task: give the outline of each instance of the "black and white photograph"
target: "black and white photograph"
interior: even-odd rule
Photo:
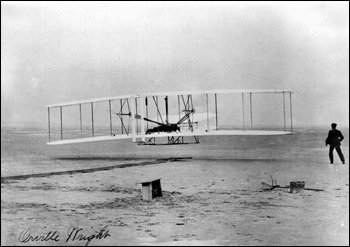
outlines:
[[[349,246],[349,1],[292,2],[288,1],[28,1],[1,1],[1,246]]]

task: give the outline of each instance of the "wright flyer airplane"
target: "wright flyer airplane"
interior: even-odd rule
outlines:
[[[129,139],[140,145],[157,145],[156,138],[166,139],[168,144],[185,144],[185,138],[190,139],[195,143],[199,143],[199,136],[236,135],[293,135],[292,106],[292,97],[293,91],[287,90],[229,90],[203,90],[137,94],[99,98],[47,105],[48,117],[48,129],[49,139],[47,144],[52,145],[114,140]]]

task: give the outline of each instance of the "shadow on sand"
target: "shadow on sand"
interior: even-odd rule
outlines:
[[[169,162],[167,161],[174,162],[185,161],[193,157],[175,157],[161,158],[139,157],[132,157],[134,158],[126,157],[100,156],[80,156],[76,157],[72,156],[67,156],[65,157],[55,157],[51,159],[56,160],[69,160],[73,161],[82,160],[109,160],[107,161],[135,160],[135,163],[121,164],[83,169],[79,169],[66,171],[62,171],[41,173],[23,175],[9,176],[1,177],[1,183],[5,183],[11,180],[21,180],[36,177],[44,177],[56,175],[61,175],[81,173],[90,173],[98,171],[110,170],[118,168],[124,168],[138,166],[143,166],[164,163]],[[245,159],[241,158],[233,159],[232,158],[226,159],[225,158],[219,159],[216,157],[211,158],[207,157],[198,159],[195,160],[214,160],[226,162],[245,162],[249,163],[254,162],[288,162],[288,160],[280,159],[272,159],[270,158],[266,159],[262,158],[256,159]],[[143,160],[142,162],[139,161]]]

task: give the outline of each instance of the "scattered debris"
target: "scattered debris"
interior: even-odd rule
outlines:
[[[291,181],[290,184],[290,193],[293,193],[293,191],[296,191],[296,193],[299,193],[304,191],[305,187],[305,181]]]
[[[261,182],[263,186],[263,188],[261,189],[265,190],[269,190],[270,191],[274,189],[275,188],[284,188],[279,185],[271,185],[264,182]]]
[[[289,193],[293,193],[294,190],[297,193],[299,193],[305,190],[318,191],[325,191],[322,189],[317,189],[309,188],[305,188],[305,181],[292,181],[291,180],[290,185],[287,185],[283,186],[277,185],[277,181],[273,179],[271,175],[272,183],[271,185],[265,182],[261,182],[263,186],[262,190],[265,191],[270,191],[276,188],[287,189],[289,189]]]

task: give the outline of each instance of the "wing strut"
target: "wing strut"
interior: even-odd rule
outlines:
[[[190,110],[190,97],[192,102],[192,97],[191,95],[187,95],[187,101],[186,103],[182,94],[181,96],[184,106],[184,111],[186,112],[190,112],[193,108],[193,101],[192,103],[192,107]],[[189,117],[185,119],[189,120],[188,121],[189,131],[190,129],[193,133],[193,124],[192,126],[193,118],[191,123],[191,119]],[[180,116],[179,117],[180,119]],[[181,122],[181,119],[180,120]]]
[[[206,94],[206,98],[207,112],[207,132],[209,132],[209,108],[208,103],[209,105],[208,100],[208,94]]]
[[[245,131],[245,124],[244,109],[244,93],[242,93],[242,107],[243,121],[243,131]]]
[[[194,116],[192,113],[192,122],[191,124],[189,119],[189,122],[191,126],[191,130],[193,133],[193,124],[194,120]],[[194,105],[193,107],[193,102],[192,95],[190,95],[191,103],[191,109],[193,109]]]
[[[148,99],[146,96],[145,98],[146,112],[146,118],[148,118]],[[147,124],[146,128],[148,129],[148,121]]]
[[[135,111],[137,115],[138,113],[137,102],[137,98],[135,98]],[[138,134],[138,122],[136,119],[136,134]]]
[[[168,109],[168,96],[165,96],[165,102],[166,116],[166,124],[169,124]]]
[[[284,130],[286,133],[286,119],[285,114],[286,116],[285,111],[285,94],[283,90],[283,107],[284,121]]]
[[[82,115],[81,108],[81,104],[79,104],[79,109],[80,115],[79,113],[80,117],[80,126],[81,138],[82,140]]]
[[[188,95],[187,102],[184,101],[184,99],[183,95],[181,95],[184,106],[186,110],[189,109],[189,97]]]
[[[292,93],[290,93],[290,108],[291,122],[291,132],[293,132],[292,117]]]
[[[252,94],[250,91],[250,107],[251,121],[251,129],[253,129],[253,120],[252,105]]]
[[[136,125],[135,121],[136,121],[135,117],[133,116],[135,112],[135,104],[134,95],[131,99],[131,110],[132,114],[131,118],[132,122],[132,138],[133,142],[136,142],[136,133],[135,129]]]
[[[156,100],[154,96],[153,95],[153,99],[157,109],[157,120],[159,123],[159,116],[161,120],[164,124],[164,122],[162,118],[161,114],[159,110],[158,103],[158,96],[156,96]]]
[[[49,141],[50,143],[50,135],[51,137],[50,130],[50,107],[48,107],[48,127]]]
[[[129,99],[126,99],[127,104],[129,113],[132,112],[130,110]],[[129,129],[130,123],[130,119],[129,117],[128,123],[128,127],[127,136],[129,134],[130,130]]]
[[[116,115],[118,115],[120,119],[121,123],[121,133],[124,134],[124,129],[127,135],[129,134],[129,124],[128,127],[128,131],[126,128],[124,124],[124,122],[122,116],[126,115],[131,116],[131,114],[129,104],[129,100],[127,99],[124,100],[124,103],[121,98],[120,101],[120,109],[119,113],[116,113]],[[128,107],[129,113],[123,113],[123,108],[125,104],[126,102]],[[130,122],[129,123],[130,125]]]
[[[141,97],[140,100],[140,109],[141,107],[140,112],[141,118],[144,118],[145,108],[145,102],[143,97]],[[141,142],[145,143],[145,126],[144,121],[141,121]]]
[[[121,106],[120,111],[120,112],[118,113],[123,114],[123,105],[124,105],[122,101],[122,99],[120,99],[120,108]],[[122,117],[118,116],[120,117],[121,125],[121,131],[123,135],[123,124],[124,126],[123,122]],[[124,102],[125,104],[125,101]]]
[[[215,108],[216,122],[216,130],[218,130],[218,121],[217,106],[217,95],[215,92]]]
[[[109,100],[109,109],[110,123],[110,131],[111,137],[113,135],[112,128],[112,121],[111,106],[111,100]]]
[[[94,124],[93,109],[93,102],[91,102],[91,107],[92,121],[92,137],[94,137]]]
[[[61,136],[61,141],[63,138],[63,133],[62,118],[62,106],[60,106],[60,122]]]
[[[178,108],[179,120],[179,122],[181,118],[180,107],[180,97],[181,96],[177,95],[178,99]]]

